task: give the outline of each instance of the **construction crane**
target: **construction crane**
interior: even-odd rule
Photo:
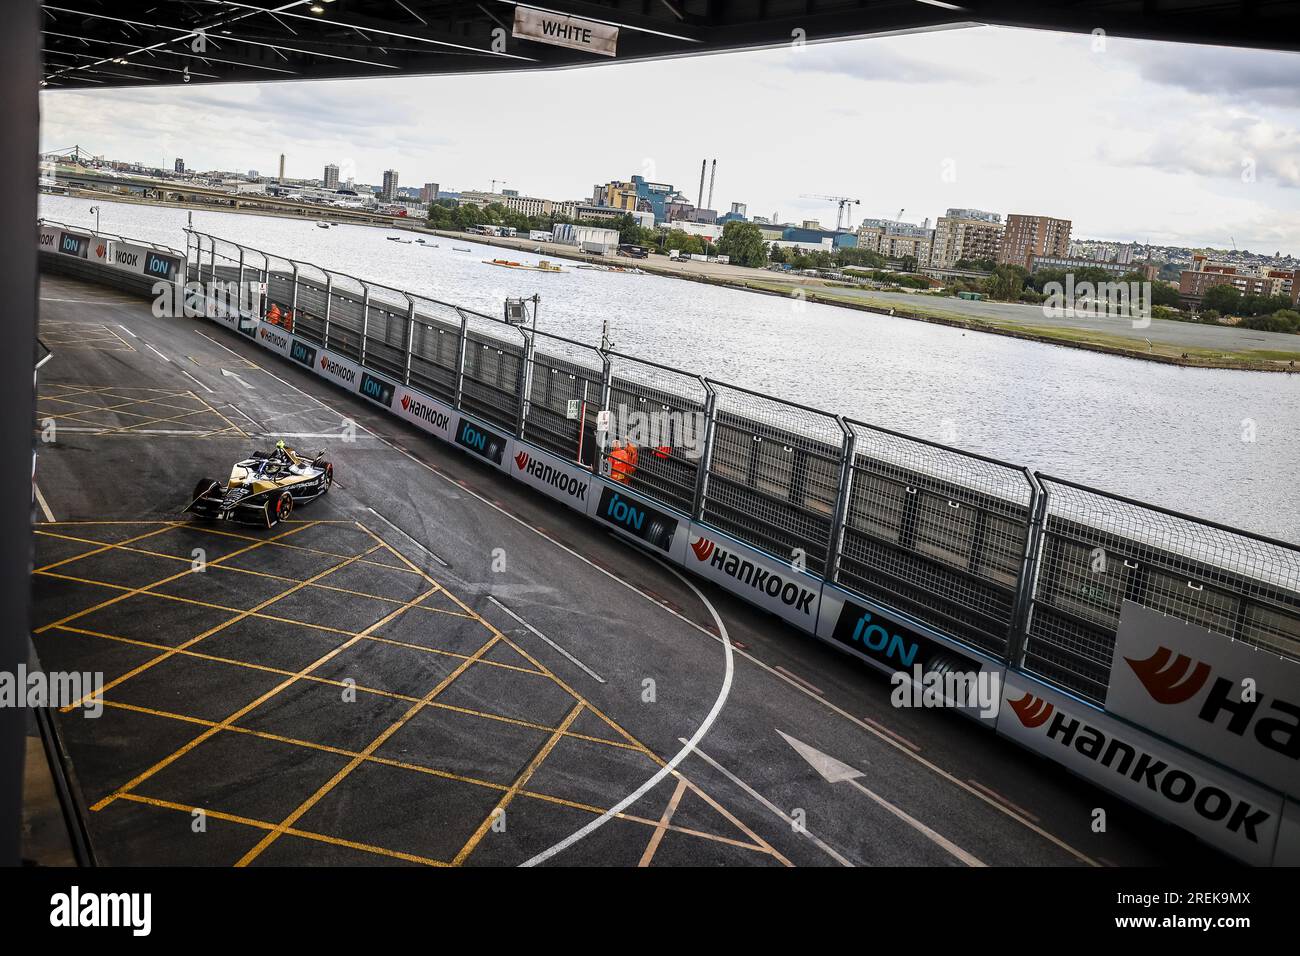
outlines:
[[[860,204],[860,200],[847,197],[812,194],[803,194],[801,198],[824,200],[837,203],[838,207],[836,225],[836,231],[843,229],[851,222],[851,206]]]
[[[895,222],[902,222],[902,217],[905,211],[905,208],[900,208],[895,218]]]
[[[497,191],[497,183],[499,182],[503,186],[507,185],[507,181],[503,180],[493,179],[491,180],[492,186],[492,192],[494,195]]]

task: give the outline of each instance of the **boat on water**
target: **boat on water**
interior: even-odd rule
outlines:
[[[579,264],[572,268],[590,271],[608,272],[612,272],[628,274],[646,274],[644,270],[634,267],[627,267],[597,264]]]
[[[462,252],[472,252],[472,249],[465,247],[452,247],[453,251]]]
[[[394,236],[385,237],[389,240],[387,241],[392,241],[407,244],[411,244],[412,240]]]
[[[551,263],[547,260],[541,260],[536,265],[501,259],[493,259],[491,260],[482,260],[485,264],[521,270],[557,273],[561,273],[565,271],[562,267]]]
[[[330,228],[331,224],[327,222],[323,221],[318,221],[315,223],[317,227],[326,229]]]

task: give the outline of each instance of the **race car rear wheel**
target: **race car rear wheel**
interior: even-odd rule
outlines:
[[[321,488],[321,495],[329,490],[333,483],[334,477],[334,473],[332,463],[328,462],[319,462],[320,466],[324,469]]]

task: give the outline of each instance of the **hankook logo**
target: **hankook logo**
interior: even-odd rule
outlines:
[[[440,430],[449,429],[450,417],[446,414],[414,397],[409,393],[404,393],[400,403],[404,411],[415,417],[424,421]]]
[[[355,369],[341,363],[323,354],[319,363],[322,370],[341,381],[350,384],[355,381],[356,375]]]
[[[1168,647],[1160,646],[1148,659],[1139,660],[1125,657],[1126,661],[1152,698],[1163,705],[1185,703],[1200,690],[1210,675],[1210,665],[1198,661],[1193,669],[1191,658],[1183,654],[1175,655]]]
[[[289,345],[287,337],[264,326],[260,330],[260,337],[279,348],[285,348]]]
[[[1031,729],[1037,728],[1046,722],[1052,715],[1054,708],[1052,704],[1036,697],[1026,692],[1023,697],[1018,700],[1009,702],[1010,706],[1024,726]]]
[[[569,495],[576,500],[584,501],[589,487],[589,480],[575,477],[540,460],[523,451],[519,451],[513,459],[517,469],[541,482]]]
[[[812,614],[812,601],[817,595],[799,584],[736,554],[730,553],[709,539],[702,537],[691,543],[692,550],[699,561],[708,563],[728,576],[773,599],[778,599],[784,604],[806,615]]]

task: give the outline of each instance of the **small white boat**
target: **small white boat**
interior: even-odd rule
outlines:
[[[318,221],[315,223],[317,227],[326,229],[330,228],[330,223],[323,221]]]
[[[469,247],[453,247],[453,251],[462,252],[473,252]]]

